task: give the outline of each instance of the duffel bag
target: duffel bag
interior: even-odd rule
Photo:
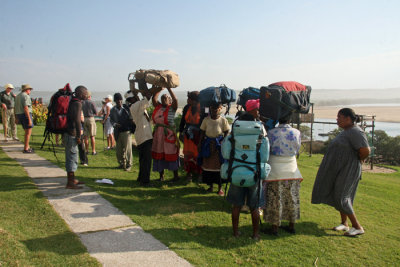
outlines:
[[[294,112],[301,113],[305,114],[309,112],[310,106],[310,101],[311,87],[300,84],[301,83],[290,81],[292,82],[279,82],[264,86],[260,88],[260,107],[259,111],[261,116],[271,120],[278,121],[279,119],[287,116]]]
[[[135,78],[138,80],[145,80],[145,82],[156,86],[167,88],[175,88],[179,86],[179,76],[175,72],[168,70],[157,70],[151,69],[147,70],[141,69],[134,73]]]
[[[244,110],[246,110],[245,105],[248,100],[255,100],[260,98],[260,89],[258,88],[253,87],[249,87],[244,89],[239,93],[237,103],[238,106],[242,106]]]
[[[228,108],[227,112],[229,112],[229,110],[231,102],[235,102],[236,100],[236,92],[232,89],[229,88],[224,85],[222,85],[218,87],[209,87],[204,89],[200,91],[198,99],[200,104],[202,108],[209,107],[214,104],[220,103],[223,104],[227,104]]]

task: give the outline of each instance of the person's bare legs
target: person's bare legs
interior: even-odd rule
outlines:
[[[110,148],[112,147],[112,136],[113,135],[109,134],[107,136],[107,147]]]
[[[29,148],[30,135],[31,137],[32,128],[27,128],[29,129],[24,129],[25,133],[24,138],[24,150],[28,150],[30,147]]]
[[[89,143],[88,137],[85,135],[84,137],[85,151],[86,152],[88,153]]]
[[[92,136],[90,137],[91,141],[92,153],[95,153],[96,152],[95,145],[95,136]],[[88,146],[87,147],[88,149]]]
[[[259,210],[260,209],[256,208],[252,210],[251,209],[252,224],[253,230],[253,234],[252,238],[256,240],[258,240],[260,239],[259,232],[259,225],[260,217]]]
[[[344,224],[342,225],[348,226],[347,217],[347,215],[341,212],[340,213],[341,220],[341,224]]]
[[[111,145],[112,148],[116,146],[114,135],[115,134],[111,134],[111,143],[112,147]]]
[[[238,228],[240,212],[241,207],[239,206],[234,206],[232,209],[232,220],[233,236],[235,237],[239,237],[240,233],[239,234]]]
[[[363,229],[363,228],[358,221],[356,217],[355,213],[351,214],[348,214],[347,216],[350,220],[352,224],[352,227],[361,230],[359,229]]]
[[[2,112],[2,120],[3,124],[4,136],[5,140],[7,140],[8,134],[8,127],[7,127],[8,125],[6,115],[7,117],[6,111],[2,109],[1,108]]]

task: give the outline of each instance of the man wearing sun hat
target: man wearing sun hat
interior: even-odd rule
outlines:
[[[23,84],[21,88],[21,92],[16,96],[15,103],[15,113],[19,122],[22,126],[25,132],[24,137],[24,148],[23,153],[33,153],[33,149],[29,145],[30,138],[32,131],[33,126],[32,111],[32,104],[30,94],[33,89],[29,84]]]
[[[18,140],[16,133],[17,133],[16,129],[15,114],[14,110],[15,104],[15,99],[16,95],[11,91],[15,88],[12,84],[6,84],[4,87],[4,91],[0,92],[0,104],[2,112],[2,119],[4,131],[5,140],[7,141],[7,137],[11,137],[9,131],[10,129],[13,140]]]

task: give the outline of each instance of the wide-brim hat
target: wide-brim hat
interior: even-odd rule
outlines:
[[[4,89],[5,89],[9,88],[14,89],[14,86],[13,85],[9,83],[10,84],[6,84],[4,87]]]
[[[133,98],[134,96],[134,94],[130,91],[126,92],[124,95],[125,99]]]
[[[21,88],[21,91],[25,91],[29,89],[33,90],[33,88],[28,84],[23,84]]]
[[[106,99],[112,102],[113,100],[113,99],[112,95],[108,95],[103,99]]]

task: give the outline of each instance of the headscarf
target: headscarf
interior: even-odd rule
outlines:
[[[255,100],[248,100],[245,105],[246,107],[246,111],[250,111],[255,109],[259,109],[260,103],[259,104],[259,99]]]

